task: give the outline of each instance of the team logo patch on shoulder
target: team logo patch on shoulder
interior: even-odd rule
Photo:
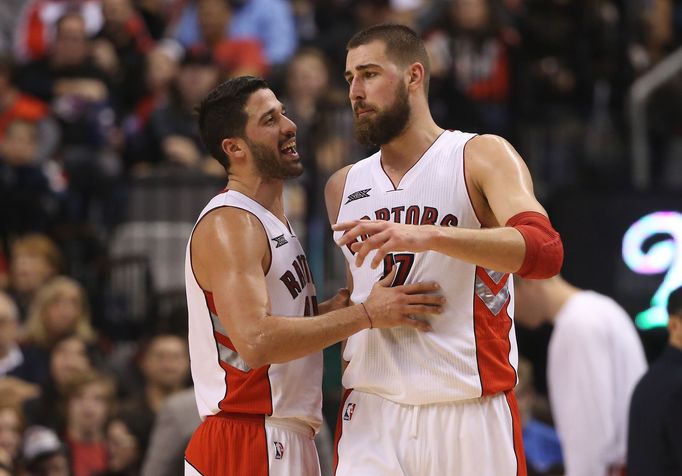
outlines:
[[[284,234],[283,234],[278,236],[270,239],[273,241],[276,243],[276,248],[283,246],[289,242],[285,239]]]
[[[368,192],[372,189],[370,188],[362,190],[358,191],[357,191],[350,194],[347,198],[347,202],[344,203],[347,204],[353,201],[369,197],[369,193]]]
[[[356,404],[354,403],[348,403],[344,412],[343,419],[345,421],[349,421],[352,419],[354,411],[355,411]]]
[[[283,459],[284,455],[284,445],[280,442],[274,441],[276,442],[273,442],[275,449],[275,459],[279,460]]]

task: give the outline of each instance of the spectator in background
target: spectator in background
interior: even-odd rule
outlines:
[[[136,0],[134,4],[139,14],[143,20],[152,38],[157,41],[163,39],[169,19],[173,17],[173,11],[177,9],[177,6],[182,4],[184,0]]]
[[[15,38],[15,55],[22,63],[40,59],[48,53],[50,44],[54,42],[56,25],[61,17],[68,12],[76,12],[84,19],[86,33],[91,36],[97,33],[100,29],[103,21],[101,7],[101,0],[24,0],[25,5],[17,22]]]
[[[73,476],[70,470],[66,447],[62,442],[54,431],[48,428],[38,426],[28,427],[25,433],[25,439],[23,449],[23,458],[26,464],[26,472],[27,476]]]
[[[16,66],[12,57],[7,54],[0,53],[0,139],[4,134],[6,127],[15,119],[26,120],[37,124],[40,130],[37,147],[40,161],[42,162],[51,156],[58,142],[59,134],[56,124],[49,114],[49,108],[46,103],[22,92],[15,86]]]
[[[261,43],[256,38],[232,38],[230,34],[230,21],[232,17],[232,8],[229,0],[197,0],[198,21],[201,38],[199,42],[193,45],[192,49],[204,49],[213,52],[214,60],[225,77],[233,77],[245,75],[264,76],[267,71],[267,62],[264,56]]]
[[[215,161],[209,159],[200,137],[194,116],[194,110],[205,95],[218,83],[220,76],[219,69],[214,63],[210,53],[201,51],[188,51],[184,58],[177,77],[172,84],[168,101],[153,112],[150,119],[148,132],[154,149],[159,151],[146,158],[149,162],[160,161],[167,166],[171,165],[185,170],[210,171],[216,170]]]
[[[11,246],[10,253],[10,293],[18,305],[21,321],[25,319],[30,302],[43,285],[62,271],[63,257],[57,245],[46,235],[38,234],[28,234],[15,239]]]
[[[142,463],[146,451],[151,429],[147,425],[147,419],[140,419],[138,414],[122,412],[112,418],[107,424],[106,433],[108,456],[107,470],[97,476],[139,476]],[[174,432],[171,439],[182,441],[181,436]],[[157,472],[156,475],[171,476],[168,472]]]
[[[547,375],[551,410],[562,447],[566,476],[589,476],[615,474],[625,468],[628,403],[635,385],[647,368],[643,347],[632,321],[625,311],[613,300],[595,292],[578,289],[559,276],[544,280],[528,280],[515,276],[515,318],[518,323],[532,328],[548,322],[554,325],[549,345]]]
[[[107,465],[107,444],[105,434],[107,421],[111,414],[115,399],[115,384],[111,379],[99,373],[90,371],[78,374],[69,382],[65,389],[66,418],[64,433],[64,440],[68,448],[73,476],[91,476],[106,469]]]
[[[440,20],[431,31],[426,33],[426,44],[431,59],[433,96],[438,98],[432,105],[436,119],[458,129],[505,135],[509,134],[509,114],[507,108],[511,77],[509,46],[502,39],[500,24],[496,17],[492,0],[451,0]]]
[[[52,192],[48,177],[38,159],[39,129],[35,122],[14,118],[6,127],[0,139],[0,236],[10,237],[29,232],[44,232],[53,223],[58,211],[57,196]]]
[[[175,40],[165,39],[155,45],[145,58],[144,78],[145,92],[135,107],[133,112],[124,120],[123,131],[125,138],[125,147],[124,162],[134,175],[149,173],[149,163],[153,161],[153,154],[157,152],[153,149],[147,128],[153,112],[158,108],[165,107],[171,93],[171,89],[176,79],[184,52],[181,46]]]
[[[239,0],[232,3],[235,8],[229,27],[226,28],[231,38],[258,39],[263,46],[266,60],[269,65],[276,68],[284,65],[295,52],[298,44],[298,37],[295,25],[293,12],[290,4],[284,0]],[[175,28],[174,37],[187,48],[199,41],[200,37],[197,19],[198,11],[198,2],[194,0],[187,3]]]
[[[95,341],[95,332],[90,323],[90,311],[86,293],[82,285],[72,278],[65,276],[58,276],[47,283],[36,295],[31,305],[25,326],[24,339],[25,344],[32,345],[47,351],[58,341],[67,335],[76,335],[89,345]]]
[[[21,89],[49,103],[61,129],[61,145],[59,155],[68,179],[68,190],[65,216],[74,223],[93,222],[97,225],[105,226],[115,219],[117,208],[110,203],[112,188],[120,173],[120,159],[116,152],[117,142],[115,105],[110,92],[110,78],[95,62],[92,55],[92,43],[87,34],[85,20],[79,13],[70,12],[63,15],[56,23],[56,35],[47,57],[25,65],[18,73],[18,84]],[[105,210],[106,205],[111,205],[111,209]]]
[[[16,466],[19,462],[25,424],[21,408],[17,403],[7,399],[3,396],[2,400],[0,400],[0,452],[4,452],[7,455],[12,466]]]
[[[0,290],[0,383],[9,376],[22,381],[37,384],[44,382],[47,376],[42,355],[34,351],[21,348],[19,344],[19,314],[18,309],[11,297],[4,292]]]
[[[627,456],[627,476],[670,476],[682,474],[682,286],[670,294],[667,307],[669,316],[668,327],[669,334],[668,345],[661,356],[652,366],[635,387],[630,406],[628,449]]]
[[[30,425],[39,425],[49,427],[61,433],[65,430],[65,419],[66,393],[69,383],[79,375],[93,369],[93,363],[86,342],[77,336],[71,335],[62,338],[53,345],[49,357],[49,374],[39,396],[26,402],[24,408],[24,413]]]
[[[149,448],[146,455],[141,476],[180,476],[184,475],[184,452],[193,432],[201,422],[196,403],[194,389],[192,387],[177,392],[168,397],[158,412],[151,435]]]
[[[327,255],[336,256],[335,250],[325,246],[331,238],[324,202],[323,185],[332,173],[361,156],[364,151],[352,137],[353,123],[352,113],[347,106],[348,96],[332,83],[329,65],[323,51],[313,47],[305,47],[296,52],[287,67],[285,79],[285,91],[283,102],[286,106],[288,116],[297,125],[296,144],[300,156],[308,159],[303,176],[299,179],[286,181],[284,186],[287,215],[303,244],[315,275],[325,275],[324,264]],[[340,282],[336,285],[328,281],[339,278],[330,274],[322,281],[328,292],[343,286]]]
[[[142,384],[133,389],[132,396],[129,400],[123,403],[123,409],[136,414],[142,420],[146,420],[146,426],[150,432],[157,413],[167,398],[186,387],[188,383],[189,373],[189,357],[186,339],[173,334],[161,333],[150,338],[148,342],[143,346],[139,362],[139,369],[143,379]]]
[[[102,9],[104,21],[101,29],[93,41],[93,57],[97,65],[106,72],[112,84],[112,92],[121,110],[130,111],[143,93],[143,85],[139,80],[139,72],[144,66],[146,54],[153,48],[153,41],[142,19],[136,11],[131,0],[102,0]]]

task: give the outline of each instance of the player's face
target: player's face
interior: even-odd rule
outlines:
[[[404,71],[386,57],[384,42],[375,41],[350,50],[347,56],[345,77],[349,85],[349,96],[353,109],[355,122],[354,127],[355,137],[362,143],[369,146],[383,145],[388,143],[403,132],[409,122],[411,111]]]
[[[296,125],[287,117],[283,106],[277,99],[273,92],[268,89],[260,89],[251,95],[245,107],[248,117],[246,128],[246,142],[253,158],[256,169],[261,176],[270,179],[285,179],[298,177],[303,173],[303,167],[296,148]]]

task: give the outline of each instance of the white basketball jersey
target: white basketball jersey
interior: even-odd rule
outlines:
[[[509,274],[488,270],[432,251],[420,253],[397,252],[388,255],[377,269],[373,270],[369,266],[375,252],[370,253],[361,267],[357,268],[349,245],[342,249],[352,272],[353,284],[352,301],[358,303],[366,300],[375,282],[397,264],[398,268],[393,285],[414,282],[437,281],[447,301],[443,314],[425,317],[431,322],[434,331],[422,332],[406,328],[365,330],[348,338],[344,356],[349,364],[343,376],[343,386],[380,395],[394,402],[417,405],[470,399],[511,389],[516,385],[517,350],[513,322],[513,284]],[[481,225],[475,214],[466,187],[463,155],[466,142],[475,135],[456,131],[445,131],[395,187],[382,168],[380,151],[353,165],[348,172],[337,222],[344,222],[363,218],[394,221],[399,223],[456,227],[479,229]],[[343,233],[335,232],[335,239],[339,239]]]
[[[196,281],[192,268],[190,239],[186,253],[185,276],[189,315],[189,339],[191,367],[199,413],[202,418],[220,412],[258,414],[300,420],[317,430],[322,420],[321,409],[322,398],[321,389],[323,364],[321,352],[281,364],[272,364],[256,369],[249,368],[239,355],[217,315],[212,294],[203,290]],[[222,193],[213,198],[201,213],[198,221],[213,210],[222,207],[235,207],[251,213],[259,219],[263,226],[269,243],[272,260],[266,276],[267,289],[272,315],[287,316],[311,316],[318,312],[314,285],[304,252],[297,238],[291,230],[269,211],[253,200],[238,192],[231,190]]]

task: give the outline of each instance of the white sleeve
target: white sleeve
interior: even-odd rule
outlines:
[[[612,417],[614,386],[611,369],[609,351],[601,329],[591,325],[581,326],[582,316],[572,315],[567,317],[568,324],[556,328],[551,339],[548,358],[548,386],[552,413],[561,443],[566,471],[565,476],[600,476],[607,475],[609,447],[616,433],[615,423]],[[596,320],[599,316],[592,313],[589,318]]]

